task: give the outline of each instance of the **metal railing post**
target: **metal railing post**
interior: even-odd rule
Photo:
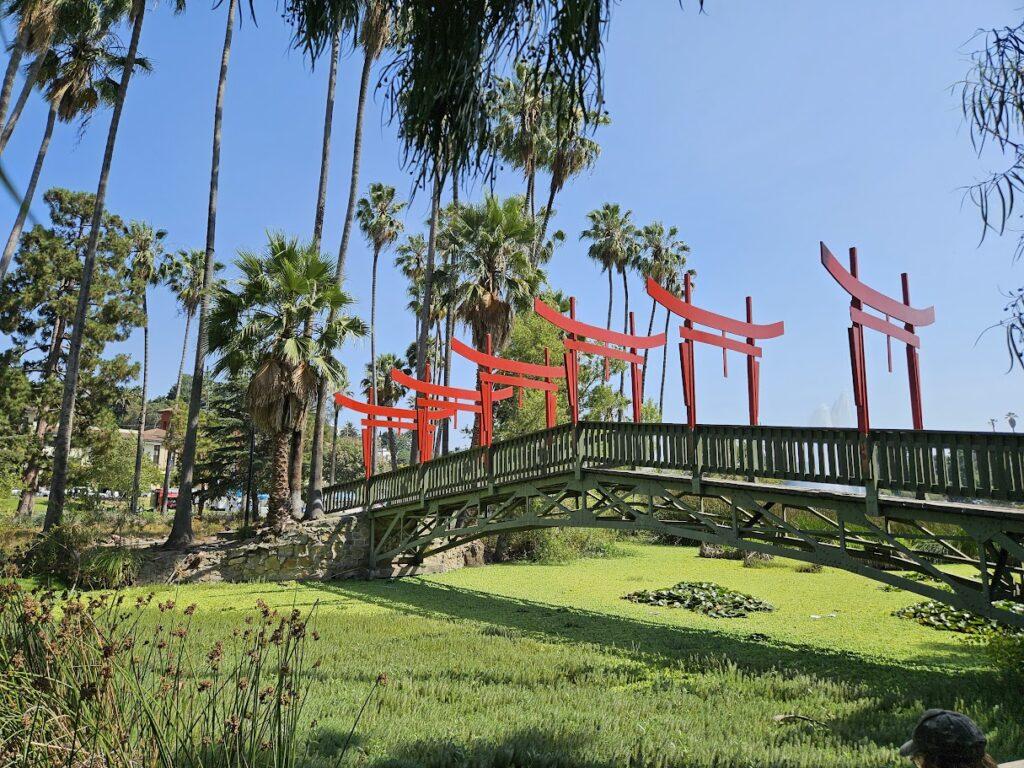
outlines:
[[[869,431],[859,435],[862,471],[864,477],[866,506],[868,516],[878,516],[878,445]]]
[[[689,427],[691,454],[691,483],[693,493],[699,495],[701,492],[701,477],[703,461],[703,434],[699,427]]]

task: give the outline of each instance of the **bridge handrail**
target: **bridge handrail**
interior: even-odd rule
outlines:
[[[1024,435],[1012,433],[876,430],[862,436],[856,429],[728,425],[699,425],[692,429],[681,423],[581,422],[577,425],[565,424],[437,458],[425,463],[325,488],[325,509],[332,511],[413,502],[597,467],[638,467],[678,471],[691,475],[697,484],[708,475],[741,477],[750,480],[790,480],[837,486],[864,487],[870,500],[881,490],[922,496],[927,493],[970,499],[1024,502]]]

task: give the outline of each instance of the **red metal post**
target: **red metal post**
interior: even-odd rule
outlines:
[[[851,354],[851,362],[853,373],[858,426],[859,431],[865,434],[870,431],[870,423],[867,385],[863,327],[860,323],[853,321],[852,325]],[[851,247],[849,251],[850,265],[850,274],[855,278],[859,278],[857,251],[856,247]],[[861,300],[855,296],[851,294],[851,310],[862,310]]]
[[[632,412],[634,424],[642,422],[642,403],[643,394],[641,390],[640,366],[635,362],[630,362],[630,377],[632,404]],[[629,313],[629,331],[630,335],[636,335],[634,311]],[[631,347],[630,352],[635,355],[637,351],[635,347]]]
[[[564,356],[567,376],[567,399],[569,404],[572,423],[577,424],[579,420],[578,379],[578,352],[573,349],[567,349]],[[570,307],[569,311],[570,319],[576,320],[576,297],[570,297],[569,303]],[[568,338],[573,338],[573,334],[569,334]]]
[[[546,425],[549,429],[555,427],[557,422],[557,391],[548,389],[545,393],[546,415]],[[551,357],[549,348],[545,346],[544,354],[545,365],[550,366]],[[550,384],[553,380],[547,376],[544,380]]]
[[[918,431],[923,429],[923,419],[920,378],[919,359],[917,348],[908,343],[906,349],[913,428]],[[909,278],[907,273],[901,273],[902,297],[904,305],[910,306]],[[908,322],[904,326],[905,330],[911,334],[915,334],[915,326]]]
[[[750,425],[754,426],[758,424],[759,374],[759,363],[752,355],[746,355],[748,402],[748,413]],[[746,296],[746,323],[753,324],[752,296]],[[755,341],[752,337],[747,337],[745,342],[749,345],[754,345]]]

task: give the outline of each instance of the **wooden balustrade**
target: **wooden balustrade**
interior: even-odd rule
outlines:
[[[685,424],[613,422],[582,422],[575,426],[567,424],[437,458],[427,463],[325,488],[325,509],[332,512],[370,507],[383,507],[453,495],[592,468],[647,468],[678,471],[699,478],[706,475],[808,482],[825,485],[865,487],[869,492],[929,493],[954,498],[1024,502],[1024,435],[980,432],[874,430],[865,437],[853,429],[830,429],[754,426],[700,425],[691,430]]]

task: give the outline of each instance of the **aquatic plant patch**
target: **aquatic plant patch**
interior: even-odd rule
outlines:
[[[1020,630],[1013,629],[1001,623],[970,612],[956,609],[938,601],[924,601],[893,612],[894,616],[912,620],[922,625],[941,630],[969,634],[985,634],[996,632],[1023,634]],[[1005,600],[994,602],[995,606],[1024,616],[1024,605]]]
[[[753,596],[709,582],[692,582],[682,581],[670,588],[658,590],[642,590],[625,595],[624,599],[637,603],[674,608],[683,608],[704,614],[714,618],[742,618],[753,612],[767,612],[775,610],[774,606]]]

